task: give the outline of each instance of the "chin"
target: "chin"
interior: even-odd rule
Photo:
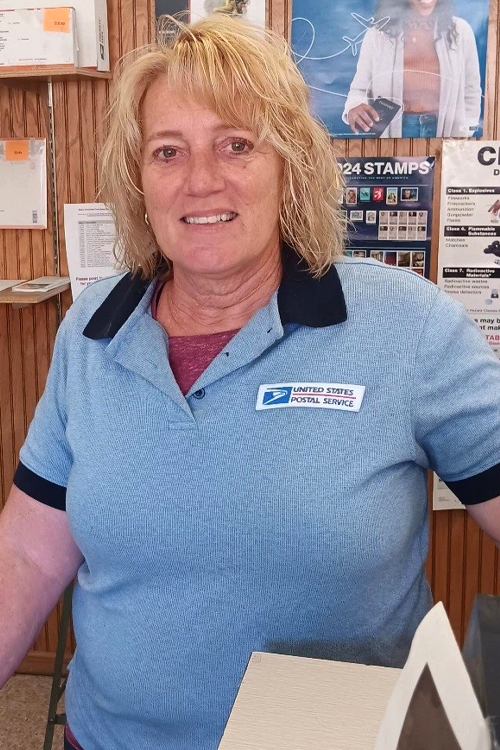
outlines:
[[[428,5],[419,3],[418,8],[421,12],[422,13],[426,15],[430,15],[434,10],[436,6],[436,3],[432,3]]]
[[[191,275],[195,275],[211,277],[216,277],[222,275],[226,276],[232,273],[236,274],[241,266],[235,262],[234,256],[230,258],[213,255],[199,256],[188,259],[184,259],[176,264],[178,268],[182,267],[185,272]]]

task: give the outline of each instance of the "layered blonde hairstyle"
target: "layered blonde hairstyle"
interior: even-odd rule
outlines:
[[[109,133],[100,158],[100,196],[112,207],[117,227],[117,256],[124,266],[146,278],[152,278],[168,257],[168,248],[159,246],[145,215],[144,195],[141,189],[142,134],[141,113],[144,98],[151,84],[160,76],[165,76],[173,93],[178,92],[211,109],[225,122],[234,127],[253,130],[260,141],[270,144],[281,157],[283,170],[282,191],[279,219],[281,239],[303,257],[313,275],[320,277],[343,251],[345,226],[340,200],[343,182],[326,130],[309,113],[309,91],[291,56],[287,43],[278,35],[240,20],[213,15],[189,25],[174,17],[163,17],[157,44],[135,51],[122,60],[108,114]]]

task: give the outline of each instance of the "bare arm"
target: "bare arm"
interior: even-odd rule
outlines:
[[[468,506],[467,509],[471,516],[475,519],[478,524],[493,540],[500,550],[500,496],[488,501],[474,505]]]
[[[0,517],[0,687],[1,689],[16,669],[35,640],[41,628],[67,586],[74,577],[83,560],[83,556],[73,540],[65,512],[50,507],[35,500],[14,486],[11,491],[5,507]]]
[[[343,121],[349,124],[353,130],[353,123],[349,121],[349,113],[360,105],[368,105],[368,101],[372,96],[372,84],[374,76],[374,65],[377,58],[377,52],[375,44],[375,37],[376,31],[369,30],[366,34],[361,45],[357,65],[356,72],[351,83],[342,117]]]
[[[471,27],[467,25],[467,29],[464,29],[465,45],[465,54],[466,58],[464,80],[464,97],[465,109],[468,131],[455,134],[464,137],[469,137],[473,135],[479,124],[481,112],[481,99],[482,95],[479,60],[476,41],[474,33]]]

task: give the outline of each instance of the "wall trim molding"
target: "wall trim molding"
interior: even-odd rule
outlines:
[[[30,651],[16,670],[16,674],[25,674],[51,676],[53,675],[55,657],[55,653],[38,651]],[[66,667],[72,656],[71,654],[65,654],[64,659],[64,665],[63,676],[67,676],[67,671]]]

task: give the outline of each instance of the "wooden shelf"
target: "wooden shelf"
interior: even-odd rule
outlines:
[[[70,281],[69,277],[61,277],[61,284],[55,288],[45,291],[15,292],[8,288],[0,292],[0,304],[13,304],[17,306],[26,306],[42,302],[52,297],[60,294],[70,288]],[[23,280],[13,280],[12,285],[19,284]]]
[[[113,75],[109,72],[104,72],[86,68],[52,68],[34,69],[26,66],[26,69],[19,69],[14,71],[5,69],[0,69],[0,82],[9,83],[13,83],[17,81],[46,81],[50,80],[55,81],[67,81],[87,79],[110,79]]]

